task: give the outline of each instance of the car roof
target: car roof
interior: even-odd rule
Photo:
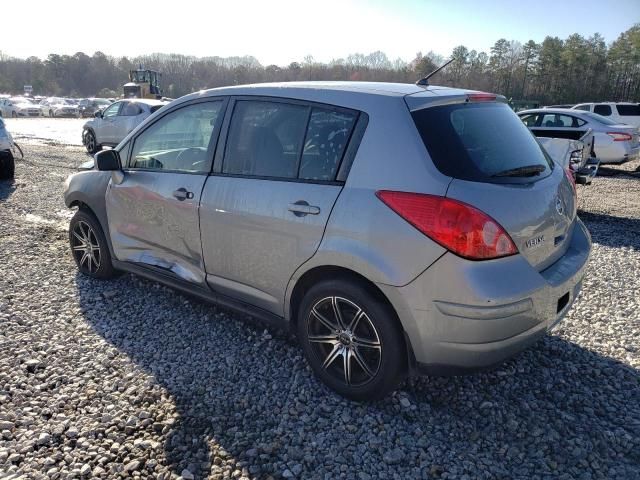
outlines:
[[[128,98],[124,98],[122,99],[116,100],[117,102],[122,101],[128,101],[134,103],[141,103],[149,105],[149,106],[166,105],[168,102],[160,100],[154,99],[150,99]]]
[[[218,93],[224,91],[229,91],[229,94],[238,95],[248,94],[253,95],[265,95],[280,94],[284,91],[303,89],[318,90],[331,90],[347,92],[356,92],[377,95],[404,96],[423,91],[425,87],[421,87],[414,84],[400,83],[374,82],[340,81],[298,81],[294,82],[280,82],[253,84],[235,86],[223,87],[205,90],[205,92],[213,92]]]
[[[638,105],[638,103],[636,102],[617,102],[607,101],[604,101],[600,102],[583,102],[576,104],[579,105],[594,105],[599,104],[618,105]]]
[[[238,96],[258,96],[287,98],[335,105],[367,111],[372,109],[386,99],[405,99],[411,110],[424,106],[431,101],[445,97],[461,96],[474,91],[438,86],[419,86],[414,84],[400,83],[373,82],[337,81],[305,81],[303,82],[290,82],[251,84],[246,85],[222,87],[204,90],[187,95],[174,101],[175,105],[199,98],[231,95]]]

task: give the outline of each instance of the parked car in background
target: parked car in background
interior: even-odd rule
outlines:
[[[55,117],[79,117],[79,112],[78,107],[71,101],[66,99],[55,97],[50,97],[41,101],[40,105],[44,116]]]
[[[0,100],[0,114],[4,117],[38,117],[42,115],[42,111],[39,105],[33,103],[30,99],[23,97],[11,97]]]
[[[574,106],[573,109],[581,110],[598,114],[618,124],[626,124],[640,127],[640,103],[620,102],[601,102],[599,103],[582,103]]]
[[[553,160],[564,168],[571,171],[577,183],[586,185],[590,184],[597,173],[599,162],[594,153],[594,136],[590,128],[588,129],[584,136],[577,140],[563,138],[539,137],[538,141],[542,145]]]
[[[576,109],[544,109],[525,110],[517,114],[528,128],[538,137],[563,138],[578,140],[591,128],[594,138],[594,151],[595,155],[601,163],[620,163],[635,159],[640,155],[640,145],[638,128],[633,126],[620,124],[598,114]]]
[[[159,100],[145,99],[127,99],[113,103],[104,110],[95,113],[95,118],[86,122],[83,128],[82,141],[89,153],[95,153],[104,146],[115,146],[145,119],[167,103]]]
[[[65,181],[65,204],[78,209],[69,226],[70,250],[81,274],[107,279],[118,270],[130,271],[295,330],[308,363],[319,378],[342,395],[359,400],[377,399],[393,390],[408,372],[453,373],[495,365],[541,338],[565,316],[579,292],[591,247],[589,234],[577,215],[576,191],[570,174],[553,162],[500,95],[434,86],[356,82],[301,82],[212,89],[175,100],[142,123],[115,148],[95,155],[97,169],[76,173]]]
[[[97,111],[102,111],[109,106],[112,102],[108,99],[96,98],[86,98],[81,100],[80,99],[78,106],[81,117],[94,117]]]
[[[6,126],[2,118],[0,118],[0,180],[10,179],[14,177],[15,165],[15,160],[13,154],[14,145],[12,136],[6,128]]]

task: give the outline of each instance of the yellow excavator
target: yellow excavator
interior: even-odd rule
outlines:
[[[158,99],[162,99],[162,90],[160,87],[161,74],[153,70],[144,69],[141,65],[139,69],[129,71],[129,82],[123,85],[124,98],[135,98]]]

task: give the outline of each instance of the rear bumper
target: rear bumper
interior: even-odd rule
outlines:
[[[446,254],[410,284],[403,287],[380,286],[395,307],[409,340],[420,371],[426,373],[457,373],[491,367],[514,355],[542,337],[564,317],[579,293],[591,246],[591,239],[583,223],[578,220],[568,251],[558,261],[542,272],[538,272],[520,255],[489,261],[475,262],[462,259],[450,253]]]
[[[575,179],[578,184],[582,184],[586,185],[591,184],[592,180],[596,176],[600,162],[597,158],[589,158],[585,164],[585,165],[580,168],[574,172],[575,176]]]
[[[640,145],[633,147],[629,146],[629,142],[611,142],[608,146],[604,147],[599,150],[596,144],[596,156],[600,159],[601,163],[622,163],[640,158]]]

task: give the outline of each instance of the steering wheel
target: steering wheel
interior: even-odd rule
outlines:
[[[189,164],[195,167],[196,165],[203,164],[205,160],[206,152],[202,147],[188,147],[179,153],[176,158],[176,162],[178,165]]]

